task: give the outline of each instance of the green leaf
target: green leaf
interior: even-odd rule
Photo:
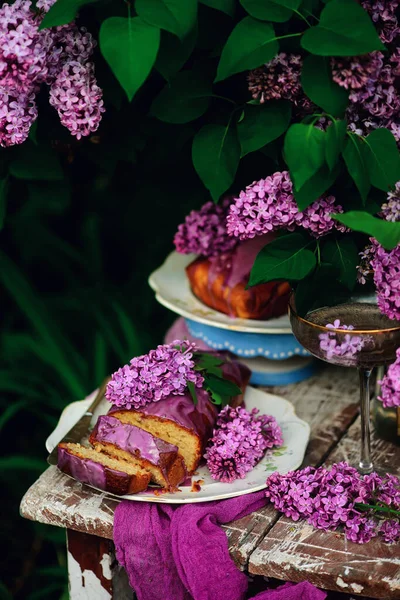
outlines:
[[[229,16],[234,18],[235,10],[235,0],[199,0],[200,3],[207,6],[223,12]]]
[[[371,20],[366,11],[354,0],[331,0],[321,12],[319,24],[306,30],[301,39],[301,46],[311,53],[322,56],[356,56],[379,50],[386,50]]]
[[[332,73],[329,60],[321,56],[316,56],[310,55],[305,58],[303,65],[301,79],[303,88],[306,94],[314,103],[333,116],[341,116],[347,107],[349,94],[345,89],[341,87],[332,80]]]
[[[260,22],[250,17],[246,17],[236,25],[229,37],[222,51],[215,82],[223,80],[236,73],[255,68],[269,61],[277,54],[279,47],[273,27],[267,23]]]
[[[246,105],[244,112],[244,118],[238,123],[238,131],[241,148],[241,155],[244,156],[249,153],[257,150],[281,136],[286,130],[289,124],[291,117],[291,102],[284,101],[271,101],[262,105]]]
[[[193,164],[199,176],[206,187],[210,192],[214,201],[217,202],[222,194],[230,187],[234,180],[240,157],[240,146],[235,126],[229,125],[225,127],[220,125],[206,125],[197,133],[193,141],[192,152],[192,156]]]
[[[284,22],[290,19],[293,15],[293,10],[297,9],[301,1],[302,0],[240,0],[240,2],[247,12],[254,18],[267,21]]]
[[[130,18],[112,17],[104,20],[100,28],[99,39],[101,52],[114,74],[125,91],[130,102],[137,91],[147,78],[155,62],[160,42],[160,30],[146,23],[139,17]]]
[[[187,385],[188,389],[192,398],[194,406],[195,405],[197,405],[198,401],[195,384],[193,382],[189,381],[188,380]]]
[[[258,254],[254,263],[250,276],[249,287],[275,280],[289,280],[296,281],[302,279],[315,268],[316,260],[314,253],[306,248],[311,243],[299,233],[293,233],[281,237],[274,240],[263,248]]]
[[[388,129],[381,128],[373,131],[364,139],[367,149],[365,153],[365,158],[372,185],[386,192],[400,180],[400,156],[394,136]]]
[[[194,28],[197,17],[197,0],[136,0],[135,5],[135,9],[139,17],[152,26],[169,31],[177,36],[182,40]]]
[[[361,232],[373,237],[387,250],[391,250],[397,246],[400,242],[400,222],[391,222],[375,217],[368,213],[363,211],[350,211],[343,214],[338,214],[332,215],[335,219],[355,231]]]
[[[196,69],[191,69],[177,74],[163,89],[153,102],[151,109],[150,114],[165,122],[177,124],[186,123],[200,117],[207,109],[210,103],[210,99],[212,94],[212,79],[207,74]]]
[[[308,276],[297,284],[295,294],[296,310],[300,316],[305,316],[309,311],[326,306],[332,306],[344,302],[349,298],[350,292],[338,282],[339,270],[337,266],[327,263],[320,263],[316,269]]]
[[[336,166],[339,156],[343,148],[347,125],[346,120],[336,120],[327,128],[326,133],[325,158],[328,165],[331,171]]]
[[[6,213],[6,211],[7,195],[9,186],[8,177],[4,177],[6,178],[0,179],[0,232],[3,227]]]
[[[312,125],[300,124],[294,124],[289,129],[285,137],[284,148],[285,159],[289,167],[290,173],[293,180],[295,189],[299,190],[305,182],[311,178],[319,169],[323,165],[325,158],[325,133]]]
[[[36,146],[31,142],[27,142],[17,149],[16,156],[12,161],[9,168],[11,174],[18,179],[53,181],[61,181],[64,176],[57,154],[48,146],[42,145]]]
[[[361,137],[354,134],[349,133],[348,140],[342,153],[345,162],[349,173],[356,185],[360,193],[364,205],[371,187],[370,180],[370,173],[366,162],[365,151],[365,145]]]
[[[212,374],[207,374],[205,377],[205,384],[207,388],[214,391],[219,394],[226,396],[231,396],[231,397],[242,394],[241,388],[231,381],[227,379],[218,377]]]
[[[323,165],[301,188],[300,190],[294,190],[294,194],[299,210],[302,211],[315,201],[333,185],[339,174],[340,170],[339,166],[330,171],[326,165]]]
[[[194,356],[195,357],[196,365],[201,368],[207,369],[210,367],[217,367],[223,364],[222,359],[215,356],[209,353],[196,352]]]
[[[168,81],[182,68],[192,53],[196,43],[197,37],[197,26],[195,26],[191,32],[181,41],[176,36],[165,31],[162,32],[160,48],[154,65],[158,72]]]
[[[98,1],[99,0],[57,0],[45,15],[38,29],[41,30],[47,28],[71,23],[75,18],[80,8],[88,4]]]
[[[328,240],[322,247],[321,255],[326,262],[336,266],[339,268],[339,276],[338,281],[342,284],[346,286],[349,290],[353,290],[356,282],[357,266],[359,263],[359,255],[357,246],[352,238],[348,236],[342,238],[333,240]]]

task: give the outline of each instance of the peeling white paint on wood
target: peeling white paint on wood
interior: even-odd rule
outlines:
[[[336,580],[336,584],[341,588],[344,589],[350,586],[349,585],[349,584],[345,582],[342,578],[343,577],[338,576]]]
[[[362,594],[361,593],[365,587],[359,584],[354,583],[350,583],[350,587],[352,590],[353,591],[358,594]]]
[[[104,553],[102,558],[100,562],[100,564],[102,568],[103,577],[108,580],[112,580],[111,562],[111,558],[109,554]]]
[[[81,567],[69,551],[67,555],[68,564],[69,588],[70,598],[74,600],[111,600],[112,598],[111,594],[105,590],[100,581],[92,571],[88,570],[81,571]]]

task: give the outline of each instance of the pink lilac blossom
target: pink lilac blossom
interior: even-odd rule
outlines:
[[[57,110],[62,124],[79,140],[82,136],[86,136],[97,130],[101,120],[101,116],[105,109],[102,97],[102,90],[97,84],[94,75],[94,68],[92,63],[82,64],[76,61],[70,61],[66,63],[50,88],[50,104]]]
[[[37,107],[35,103],[35,94],[19,93],[15,95],[4,92],[0,94],[0,146],[5,147],[21,144],[27,139],[31,125],[36,119],[38,115]]]
[[[398,21],[399,0],[364,0],[362,3],[363,8],[368,12],[374,24],[377,29],[381,39],[386,44],[392,44],[400,34],[400,29]]]
[[[357,267],[357,279],[358,283],[364,285],[369,278],[372,273],[371,265],[371,261],[374,255],[374,247],[371,243],[370,245],[366,246],[363,251],[359,253],[360,259],[360,263]]]
[[[335,204],[335,198],[331,196],[325,196],[313,203],[302,212],[299,211],[293,194],[293,188],[289,173],[283,170],[252,184],[239,194],[230,207],[227,219],[227,233],[242,240],[250,238],[283,228],[292,231],[297,227],[301,227],[307,230],[315,237],[321,237],[335,228],[341,232],[346,229],[331,217],[332,212],[343,213],[343,208]]]
[[[37,84],[45,79],[47,72],[46,58],[48,50],[51,44],[51,40],[48,31],[40,32],[38,28],[39,22],[30,9],[31,5],[30,1],[17,0],[13,5],[5,4],[0,8],[0,84],[2,91],[12,93],[31,93]]]
[[[267,480],[266,496],[277,510],[295,521],[306,519],[308,523],[319,529],[328,530],[343,529],[346,538],[356,543],[366,543],[380,533],[380,523],[370,512],[366,513],[359,508],[358,503],[369,504],[386,503],[396,510],[400,507],[400,480],[393,476],[380,477],[375,473],[363,476],[345,462],[334,464],[330,469],[309,467],[285,474],[273,473]],[[396,527],[390,524],[386,526],[382,534],[386,542],[394,541]],[[387,497],[391,498],[389,503],[385,502]]]
[[[376,240],[371,239],[373,249],[372,258],[370,261],[371,269],[373,273],[373,278],[377,293],[377,299],[378,305],[382,313],[393,320],[400,320],[400,245],[396,246],[393,250],[389,251],[385,250]]]
[[[106,397],[108,401],[120,407],[139,409],[149,403],[158,401],[170,395],[183,395],[187,390],[187,382],[192,382],[197,388],[201,388],[205,380],[195,369],[195,364],[192,353],[196,350],[196,345],[187,341],[176,340],[169,344],[161,345],[146,354],[132,359],[129,365],[124,366],[114,373],[106,388]]]
[[[330,360],[334,357],[343,357],[348,358],[353,356],[359,352],[365,345],[365,340],[360,336],[356,336],[348,334],[339,337],[341,341],[338,341],[336,333],[333,331],[331,332],[319,334],[320,348],[325,355],[327,360]],[[355,328],[351,325],[341,324],[339,319],[336,319],[333,324],[327,324],[326,327],[330,329],[349,330],[349,331]]]
[[[361,135],[366,135],[375,129],[385,127],[390,129],[397,141],[400,141],[400,79],[399,64],[400,60],[399,49],[387,57],[380,53],[373,53],[374,58],[370,62],[376,66],[376,72],[370,73],[367,81],[361,86],[357,88],[351,85],[353,79],[351,75],[345,76],[343,80],[347,82],[350,89],[349,104],[346,114],[350,130]],[[353,67],[356,74],[363,68],[360,62],[358,68]],[[335,80],[340,84],[340,76],[336,76]],[[367,73],[364,68],[364,81]],[[383,56],[383,63],[379,63]]]
[[[337,58],[335,57],[331,59],[332,73],[333,80],[339,85],[347,90],[357,90],[366,86],[371,79],[376,80],[382,68],[384,55],[380,52],[373,52],[373,53],[355,57],[343,57]]]
[[[379,533],[383,538],[386,543],[396,543],[400,541],[400,522],[394,519],[389,520],[385,520],[382,524]]]
[[[233,408],[227,406],[221,412],[217,421],[213,436],[206,451],[205,456],[209,470],[213,479],[229,483],[237,479],[242,479],[257,463],[267,450],[283,444],[282,432],[274,417],[265,415],[258,415],[258,410],[254,409],[250,412],[241,407]]]
[[[174,243],[177,251],[184,254],[193,253],[209,257],[216,257],[235,248],[237,241],[229,236],[227,232],[226,219],[231,200],[230,198],[225,198],[221,203],[217,205],[210,201],[205,204],[198,210],[192,210],[183,223],[179,225],[178,230],[174,238]]]
[[[382,205],[381,210],[382,210],[381,215],[384,219],[388,221],[395,222],[400,221],[400,181],[396,183],[394,191],[388,193],[387,202]]]
[[[95,46],[92,36],[83,28],[78,28],[74,23],[40,31],[39,26],[44,13],[52,6],[54,0],[39,0],[37,7],[40,12],[34,13],[30,0],[17,0],[13,5],[5,4],[0,8],[0,84],[2,93],[1,108],[2,112],[1,133],[1,145],[6,146],[22,143],[27,138],[30,126],[37,116],[34,96],[39,90],[42,83],[52,85],[50,102],[58,109],[62,123],[78,138],[97,130],[104,109],[101,91],[95,80],[93,66],[88,60]],[[67,79],[71,79],[71,85],[68,85]],[[17,113],[20,123],[16,120]]]
[[[390,365],[385,375],[382,380],[378,382],[381,386],[380,396],[378,398],[383,404],[385,408],[397,407],[400,406],[400,347],[396,353],[396,359],[394,363]]]

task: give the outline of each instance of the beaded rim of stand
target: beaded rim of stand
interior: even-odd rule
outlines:
[[[269,349],[265,349],[261,347],[249,349],[238,348],[226,339],[223,343],[216,343],[201,331],[194,331],[190,324],[186,320],[186,324],[190,334],[203,341],[209,346],[215,349],[223,349],[228,350],[233,353],[240,356],[254,357],[259,356],[265,357],[271,359],[285,359],[297,356],[310,356],[309,352],[303,348],[299,347],[296,347],[292,350],[285,352],[274,352]]]

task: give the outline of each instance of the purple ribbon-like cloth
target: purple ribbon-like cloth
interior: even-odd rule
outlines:
[[[265,493],[261,491],[255,493],[215,502],[175,505],[128,501],[122,501],[115,510],[114,525],[114,538],[117,560],[127,571],[130,583],[139,600],[245,600],[248,585],[247,578],[235,565],[229,554],[227,537],[220,525],[239,519],[265,506]],[[308,583],[304,582],[299,584],[286,584],[275,590],[268,590],[257,595],[253,600],[324,600],[326,594]]]

